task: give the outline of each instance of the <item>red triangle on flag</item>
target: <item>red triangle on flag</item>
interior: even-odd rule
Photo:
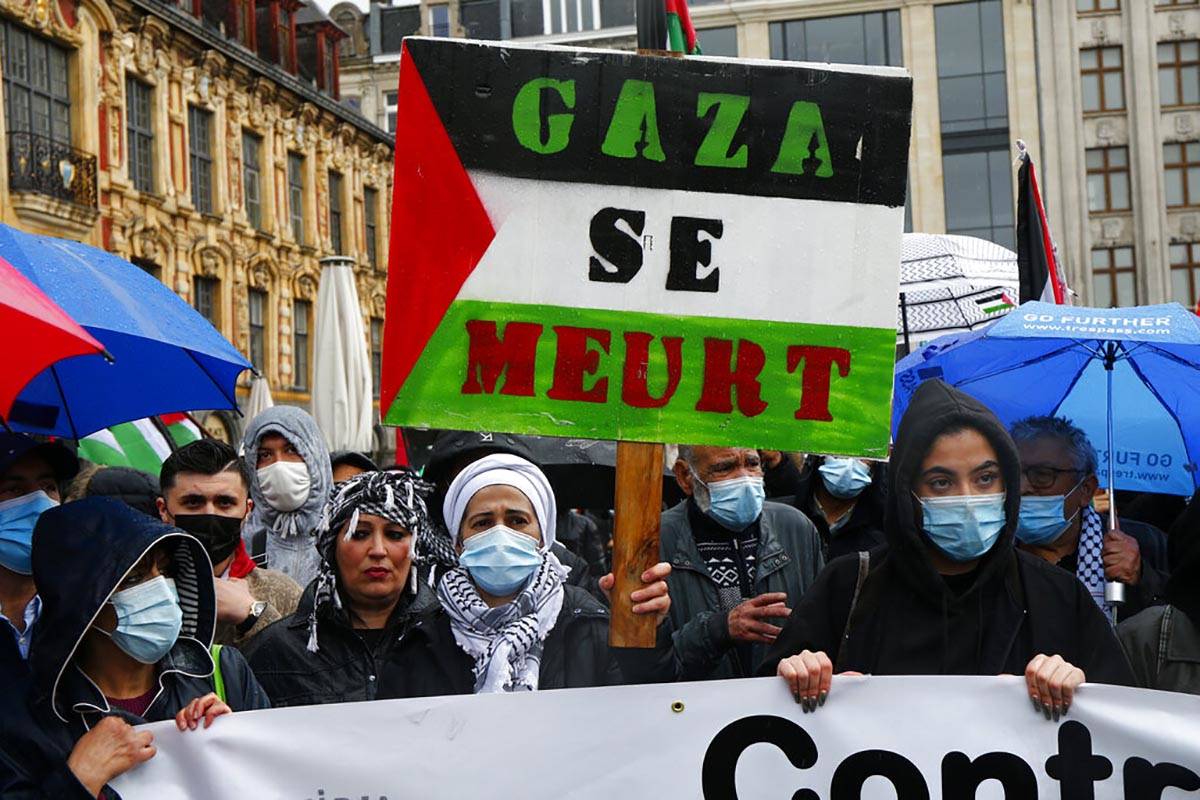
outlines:
[[[405,43],[402,53],[398,92],[397,125],[384,356],[380,411],[385,416],[449,307],[495,237],[495,229],[451,141]]]

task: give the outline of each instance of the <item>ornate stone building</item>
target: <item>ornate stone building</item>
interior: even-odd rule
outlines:
[[[210,319],[268,377],[276,400],[304,405],[309,401],[316,295],[323,259],[340,255],[354,264],[372,356],[378,364],[385,298],[393,139],[339,100],[338,44],[346,34],[321,12],[300,0],[0,0],[0,89],[4,95],[4,125],[0,127],[0,147],[7,155],[7,169],[0,170],[0,221],[32,231],[83,240],[122,255],[158,277]],[[216,432],[236,436],[236,421],[221,416],[208,422]]]

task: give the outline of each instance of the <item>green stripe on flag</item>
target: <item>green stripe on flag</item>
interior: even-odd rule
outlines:
[[[529,433],[576,437],[741,446],[883,457],[887,455],[895,345],[894,329],[695,317],[554,306],[460,301],[453,303],[386,415],[386,424]],[[501,338],[508,322],[543,325],[536,347],[534,397],[501,394],[507,375],[499,377],[492,393],[464,394],[469,344],[466,323],[473,320],[495,321]],[[753,416],[742,415],[735,404],[733,413],[697,411],[704,373],[705,337],[751,341],[762,348],[766,360],[760,377],[766,409]],[[609,354],[598,354],[598,368],[584,377],[585,390],[607,379],[606,402],[549,399],[548,394],[554,379],[558,325],[611,331]],[[850,374],[842,378],[833,366],[829,408],[834,421],[795,420],[801,399],[801,370],[787,371],[789,346],[841,347],[851,352]],[[666,385],[666,354],[660,336],[682,338],[680,381],[672,398],[663,408],[639,408],[622,402],[626,333],[653,332],[646,378],[649,396],[661,396]]]

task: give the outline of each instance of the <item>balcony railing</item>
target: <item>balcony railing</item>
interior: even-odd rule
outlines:
[[[91,208],[97,208],[97,160],[94,156],[42,135],[20,131],[8,131],[9,190],[14,193],[33,192]]]

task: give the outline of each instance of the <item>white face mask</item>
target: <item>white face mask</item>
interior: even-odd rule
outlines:
[[[276,461],[275,463],[257,470],[259,486],[268,505],[278,511],[286,513],[294,511],[302,507],[309,497],[311,489],[311,479],[306,464],[302,462],[294,462]]]

